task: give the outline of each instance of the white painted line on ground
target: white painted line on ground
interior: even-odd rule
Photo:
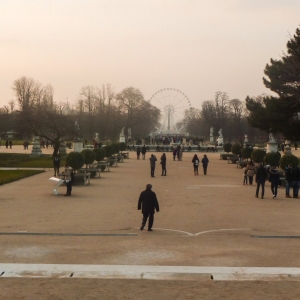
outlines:
[[[251,228],[236,228],[222,229],[218,229],[206,231],[199,232],[194,234],[189,232],[179,230],[171,229],[157,228],[153,228],[153,230],[171,231],[182,233],[186,234],[190,236],[197,236],[203,234],[214,232],[225,231],[236,231],[251,230]]]
[[[253,280],[276,281],[300,281],[300,268],[256,267],[218,267],[196,266],[160,266],[138,265],[86,265],[48,264],[0,264],[0,271],[1,277],[16,277],[39,278],[39,277],[62,278],[70,277],[75,278],[95,278],[108,279],[112,278],[119,279],[145,279],[168,280],[185,280],[189,279],[218,280]]]
[[[229,185],[223,184],[208,184],[206,185],[192,185],[187,187],[187,188],[196,187],[215,187],[226,188],[241,187],[241,185],[233,185],[227,184]]]
[[[251,230],[251,228],[234,228],[230,229],[220,229],[205,231],[199,232],[193,235],[195,236],[199,235],[213,232],[226,231],[238,231],[247,230]]]

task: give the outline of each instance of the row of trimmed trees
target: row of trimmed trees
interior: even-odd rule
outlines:
[[[294,155],[290,154],[284,154],[283,156],[278,152],[272,152],[268,153],[263,149],[254,149],[250,147],[243,147],[237,143],[233,144],[229,143],[225,143],[223,147],[224,151],[228,153],[231,152],[235,155],[240,155],[242,158],[247,160],[250,159],[256,163],[264,162],[265,164],[278,167],[279,166],[283,171],[291,163],[295,169],[299,164],[299,158]]]

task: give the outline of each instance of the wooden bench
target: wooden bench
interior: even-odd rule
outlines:
[[[239,158],[235,157],[227,157],[227,163],[230,164],[231,163],[232,164],[236,164],[237,162],[238,160],[239,162]]]
[[[119,154],[125,159],[129,159],[129,152],[122,152],[120,153]]]
[[[113,167],[117,167],[118,166],[118,162],[117,158],[110,158],[109,161],[110,166]]]
[[[89,169],[81,168],[83,169],[79,169],[78,172],[79,173],[75,175],[75,183],[76,181],[76,177],[77,177],[76,175],[80,175],[78,176],[83,177],[83,184],[85,185],[89,185],[90,183],[90,178],[91,172],[90,174]]]
[[[100,171],[105,171],[109,172],[110,170],[110,163],[106,160],[102,161],[99,161],[97,164],[97,166],[102,170]]]
[[[88,170],[91,174],[92,175],[91,171],[92,172],[95,172],[96,173],[95,176],[91,176],[92,178],[96,177],[100,178],[101,177],[100,175],[101,171],[100,167],[97,166],[99,165],[90,164],[88,168]]]
[[[242,168],[247,166],[247,161],[237,161],[237,168]]]

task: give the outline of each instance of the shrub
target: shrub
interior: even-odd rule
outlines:
[[[243,159],[247,159],[247,161],[250,157],[251,159],[251,156],[253,149],[249,147],[246,147],[242,149],[242,153],[241,154]]]
[[[264,160],[265,164],[267,164],[271,166],[277,166],[275,167],[279,166],[279,162],[281,157],[281,154],[278,152],[270,152],[265,155]]]
[[[232,145],[231,152],[236,155],[239,155],[241,150],[241,145],[237,143],[236,143]]]
[[[96,148],[92,151],[94,151],[95,159],[95,160],[99,162],[100,161],[102,161],[105,157],[106,153],[104,149],[102,148]]]
[[[257,163],[259,163],[264,161],[264,156],[266,155],[266,151],[262,149],[256,149],[252,151],[251,156],[252,160]]]
[[[122,142],[120,142],[119,145],[119,149],[121,152],[126,150],[126,143]]]
[[[82,155],[84,159],[84,163],[86,164],[86,168],[88,164],[92,164],[94,162],[95,158],[95,156],[93,150],[87,149],[85,149],[81,151],[81,155]]]
[[[113,143],[111,144],[114,149],[114,154],[118,154],[120,150],[119,144],[115,143]]]
[[[232,144],[230,143],[225,143],[223,147],[224,151],[228,153],[230,152],[232,148]]]
[[[114,149],[112,145],[108,145],[104,147],[105,152],[105,156],[107,157],[111,157],[114,153]]]
[[[75,170],[77,170],[81,168],[84,164],[84,159],[82,155],[80,153],[76,152],[72,152],[68,154],[67,153],[66,160],[66,164],[73,168]]]
[[[284,155],[280,158],[279,165],[282,170],[285,170],[288,165],[291,164],[292,164],[293,168],[297,167],[299,164],[299,159],[294,155],[290,154],[288,155]]]

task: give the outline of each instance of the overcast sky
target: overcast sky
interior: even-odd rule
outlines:
[[[54,89],[54,100],[58,102],[68,100],[74,103],[81,88],[86,85],[100,85],[110,83],[117,92],[130,86],[140,89],[147,100],[157,91],[163,88],[175,88],[183,92],[190,100],[192,106],[200,108],[202,102],[213,98],[216,91],[228,92],[230,99],[237,98],[243,101],[247,95],[254,96],[269,92],[262,83],[263,71],[270,58],[279,59],[286,46],[289,33],[293,34],[300,23],[300,0],[0,0],[0,106],[7,104],[14,96],[11,88],[13,81],[22,76],[30,77],[44,84],[51,84]]]

